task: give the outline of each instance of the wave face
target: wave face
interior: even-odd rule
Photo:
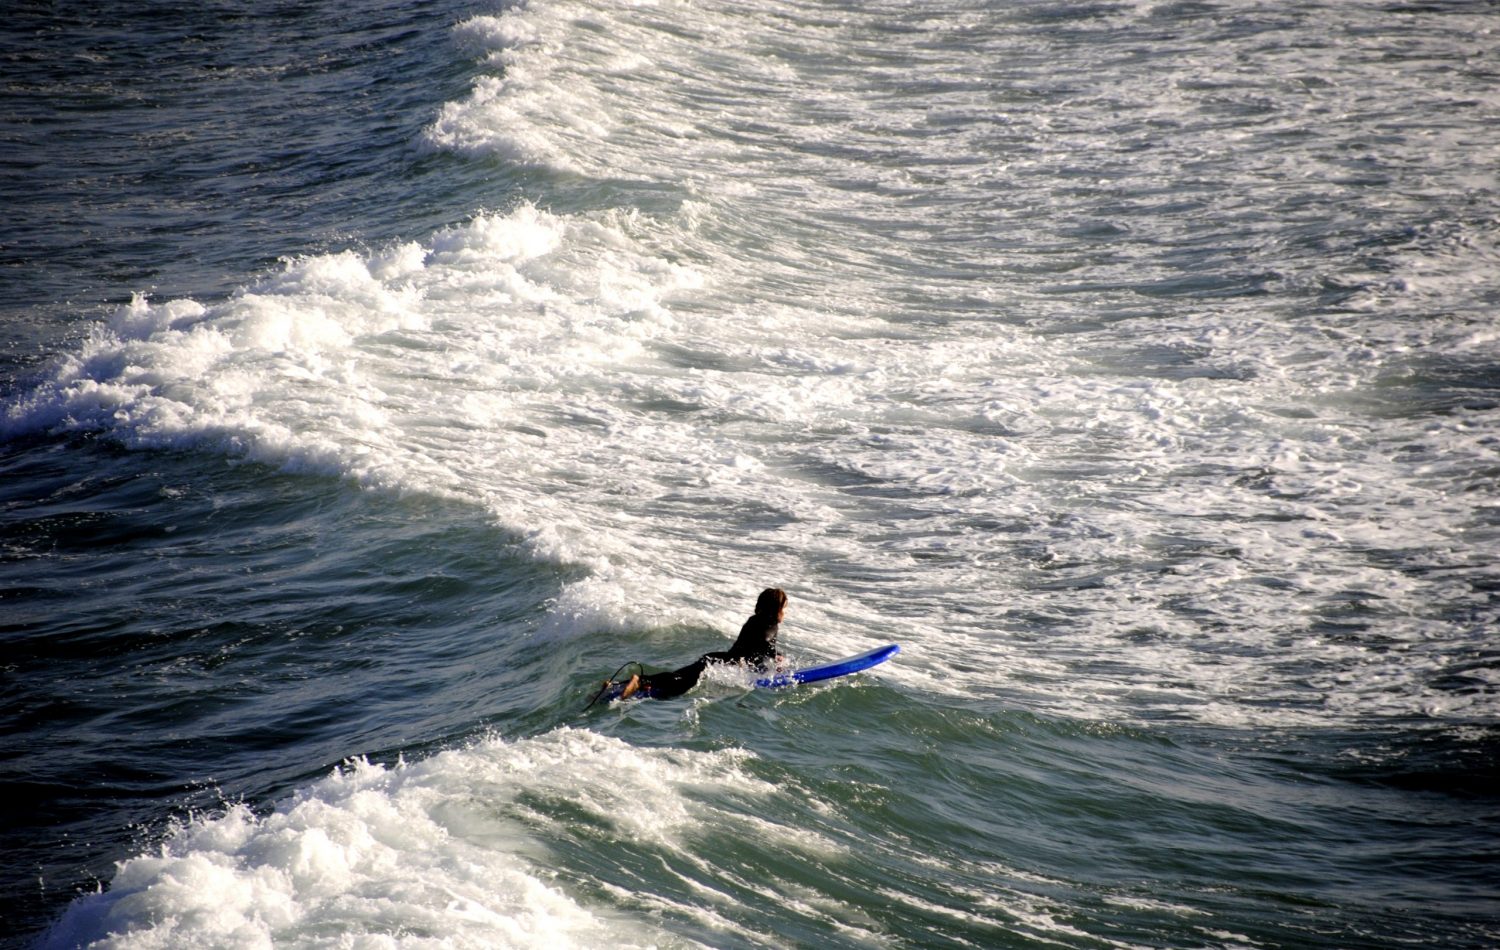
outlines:
[[[1497,192],[1494,15],[1481,6],[1025,3],[535,2],[493,8],[391,0],[333,17],[139,13],[120,23],[31,12],[38,37],[72,29],[83,69],[48,39],[18,65],[17,155],[0,188],[20,212],[6,252],[18,276],[0,422],[5,570],[16,774],[39,819],[5,832],[19,920],[46,945],[1204,945],[1482,945],[1496,939],[1477,823],[1495,818],[1497,559]],[[767,697],[726,671],[684,701],[578,712],[596,681],[629,658],[664,668],[722,646],[765,585],[790,591],[783,646],[807,663],[901,642],[900,657],[859,679]],[[72,220],[113,196],[83,251]]]

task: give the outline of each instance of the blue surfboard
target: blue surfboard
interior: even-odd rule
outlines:
[[[800,669],[784,671],[756,679],[753,685],[758,688],[778,689],[804,683],[816,682],[862,671],[883,662],[900,651],[899,645],[890,644],[863,653],[827,663]],[[590,700],[589,707],[598,702],[610,703],[620,698],[625,683],[610,681]],[[650,698],[649,693],[643,692],[637,695],[641,698]]]
[[[758,688],[781,688],[802,683],[810,683],[842,676],[861,671],[883,662],[900,651],[899,644],[890,644],[857,655],[819,665],[791,671],[780,672],[772,676],[757,679],[754,684]]]

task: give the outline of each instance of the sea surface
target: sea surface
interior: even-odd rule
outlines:
[[[1032,0],[387,0],[109,3],[18,0],[0,22],[0,944],[49,948],[1183,947],[1494,948],[1500,938],[1500,12],[1492,2]],[[798,665],[899,642],[903,652],[871,672],[814,686],[769,692],[722,668],[681,701],[586,704],[621,663],[669,669],[728,643],[767,585],[790,594],[781,648]]]

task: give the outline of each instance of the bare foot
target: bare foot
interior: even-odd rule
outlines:
[[[640,686],[640,678],[639,674],[632,674],[620,695],[620,699],[627,699],[637,692]]]

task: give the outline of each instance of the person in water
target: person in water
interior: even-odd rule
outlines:
[[[758,668],[764,668],[782,659],[777,653],[777,636],[788,598],[781,588],[768,588],[759,595],[754,613],[743,625],[737,638],[729,650],[707,653],[692,663],[677,670],[647,675],[633,674],[621,694],[621,699],[637,695],[658,699],[665,699],[680,696],[696,685],[709,663],[742,663]]]

